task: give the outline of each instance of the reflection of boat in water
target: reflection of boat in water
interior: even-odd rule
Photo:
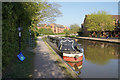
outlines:
[[[82,62],[84,61],[81,61],[76,63],[68,62],[67,63],[79,74],[82,72],[80,71],[82,67]]]
[[[83,57],[83,47],[82,49],[80,44],[76,44],[75,42],[76,41],[70,38],[62,38],[64,39],[60,39],[58,43],[58,47],[59,49],[63,54],[63,59],[68,62],[78,62],[82,61]]]

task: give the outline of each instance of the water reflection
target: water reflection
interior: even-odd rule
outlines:
[[[82,44],[81,45],[84,49],[83,59],[82,61],[77,63],[73,63],[67,62],[78,74],[80,78],[118,78],[118,62],[120,59],[119,60],[120,52],[120,44],[111,43],[103,42],[93,41],[87,40],[86,40],[79,39],[74,41],[77,41],[78,44]]]
[[[89,61],[94,64],[100,65],[104,65],[110,62],[111,59],[117,59],[120,54],[120,45],[111,43],[99,42],[95,41],[83,40],[78,40],[78,42],[80,45],[81,43],[84,49],[84,53],[86,61]]]
[[[82,61],[75,63],[71,62],[67,62],[75,71],[79,76],[81,74],[82,62],[84,61]]]

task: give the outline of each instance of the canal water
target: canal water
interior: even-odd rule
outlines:
[[[81,78],[118,78],[118,62],[120,59],[118,57],[120,54],[120,44],[111,43],[103,42],[94,41],[86,40],[79,39],[77,42],[79,44],[81,44],[84,49],[83,61],[82,61],[78,63],[68,63],[76,72],[79,76]]]

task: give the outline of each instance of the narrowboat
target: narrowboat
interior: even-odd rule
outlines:
[[[76,44],[75,40],[70,38],[63,38],[59,40],[58,45],[58,49],[62,52],[63,56],[63,59],[68,62],[79,62],[83,60],[83,53],[84,51],[80,44]]]

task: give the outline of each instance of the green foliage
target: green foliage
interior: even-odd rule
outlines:
[[[66,29],[64,29],[64,33],[65,33],[69,30]]]
[[[70,33],[74,33],[74,34],[78,32],[79,30],[80,32],[80,26],[77,24],[74,24],[70,25]]]
[[[66,33],[54,33],[54,35],[64,35]]]
[[[105,11],[99,11],[96,13],[94,13],[90,15],[87,15],[85,23],[85,27],[86,26],[88,31],[101,31],[110,30],[110,31],[114,30],[115,26],[114,28],[112,16],[107,14]]]
[[[42,2],[42,6],[40,1],[39,4],[38,4],[41,10],[40,9],[39,16],[36,18],[40,20],[38,21],[43,24],[46,23],[44,24],[49,23],[53,23],[55,21],[55,17],[59,17],[63,15],[62,14],[59,10],[59,7],[62,7],[60,5],[56,3],[52,3]]]
[[[72,38],[73,38],[77,37],[74,35],[69,36]]]
[[[50,28],[46,29],[44,28],[40,28],[42,29],[38,29],[39,36],[41,34],[49,35],[54,34],[52,30]]]
[[[27,51],[29,50],[24,50],[23,52],[25,57],[27,58],[23,61],[25,62],[21,62],[17,59],[11,60],[15,63],[10,62],[12,63],[8,66],[7,67],[5,72],[3,72],[2,77],[5,78],[32,78],[34,74],[33,75],[34,67],[33,69],[34,65],[34,53]]]
[[[2,14],[2,36],[3,36],[2,40],[3,44],[2,42],[3,51],[2,49],[3,65],[3,70],[7,64],[8,65],[12,59],[16,58],[16,56],[19,52],[19,48],[18,45],[19,47],[18,43],[19,45],[18,38],[18,33],[17,29],[20,23],[23,29],[21,43],[22,47],[22,51],[24,49],[26,45],[24,45],[24,39],[27,35],[26,34],[28,27],[30,24],[29,20],[30,22],[30,20],[26,14],[30,14],[26,12],[23,7],[23,3],[3,3],[2,8],[3,8],[2,11],[3,9]],[[22,8],[19,8],[20,7]],[[26,24],[27,23],[29,24]]]
[[[35,36],[39,36],[37,35],[42,33],[41,32],[44,34],[50,34],[48,33],[53,34],[51,30],[49,29],[44,29],[45,32],[41,31],[38,31],[37,27],[34,26],[37,26],[38,21],[40,25],[41,24],[52,23],[54,22],[56,17],[58,17],[62,16],[62,14],[59,10],[58,8],[61,6],[55,3],[40,2],[39,2],[37,5],[37,10],[40,11],[35,13],[38,14],[38,15],[33,18],[31,23],[32,23],[31,29],[34,31]],[[51,32],[48,32],[49,31]]]
[[[30,37],[29,33],[29,29],[31,29],[32,37],[36,37],[38,33],[37,32],[37,28],[35,26],[39,23],[37,22],[42,22],[49,21],[47,22],[53,21],[55,17],[57,17],[61,14],[59,10],[56,8],[59,8],[52,5],[54,5],[53,3],[41,2],[37,3],[33,2],[6,2],[2,3],[2,52],[3,68],[1,69],[5,70],[6,66],[9,64],[13,63],[14,59],[17,59],[17,55],[19,52],[19,45],[18,30],[18,26],[21,26],[23,28],[21,40],[21,51],[23,52],[26,48],[27,44],[24,42],[28,41],[29,37]],[[46,31],[49,35],[50,34],[52,33],[50,29],[47,29],[43,31],[45,33]],[[53,11],[55,12],[52,12]]]
[[[70,34],[69,30],[66,29],[64,30],[65,36],[69,36]]]

